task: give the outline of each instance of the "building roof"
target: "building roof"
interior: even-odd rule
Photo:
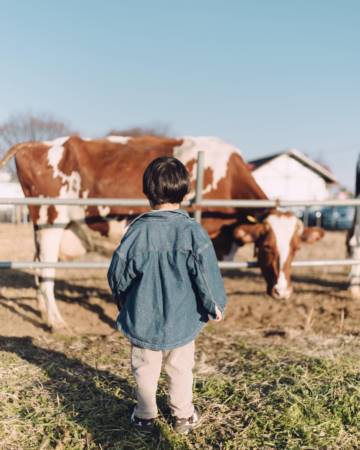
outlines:
[[[302,164],[315,172],[320,176],[325,179],[326,183],[334,183],[338,184],[338,181],[332,172],[325,167],[318,163],[313,160],[303,153],[298,150],[294,149],[290,149],[285,151],[277,153],[261,158],[249,161],[250,170],[254,171],[271,161],[281,156],[286,155],[296,160]]]

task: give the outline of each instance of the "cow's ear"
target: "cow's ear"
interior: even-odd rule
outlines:
[[[255,224],[248,224],[240,225],[235,228],[233,232],[234,238],[244,244],[257,241],[260,237],[268,231],[268,225],[265,223],[259,223]]]
[[[301,240],[304,242],[312,244],[313,243],[323,238],[325,234],[324,230],[322,228],[318,227],[305,227],[301,235]]]

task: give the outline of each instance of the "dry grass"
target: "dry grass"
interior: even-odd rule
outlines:
[[[352,301],[346,291],[347,271],[343,268],[294,270],[293,278],[296,292],[290,301],[276,301],[265,296],[263,281],[257,271],[225,272],[225,284],[229,300],[226,322],[207,327],[197,343],[197,369],[194,386],[194,398],[204,416],[203,426],[188,437],[177,436],[172,430],[166,400],[166,382],[161,380],[158,396],[161,414],[154,435],[141,435],[129,426],[128,418],[134,404],[133,383],[129,365],[129,344],[112,328],[117,309],[112,301],[103,272],[87,271],[59,272],[55,290],[60,308],[65,318],[78,334],[72,337],[49,335],[37,310],[32,274],[19,271],[1,271],[0,276],[0,406],[0,448],[5,450],[56,449],[145,449],[149,450],[222,449],[359,449],[360,435],[359,342],[360,302]],[[31,227],[0,226],[0,259],[31,260],[33,251]],[[344,256],[344,233],[329,233],[323,241],[311,247],[304,247],[298,258],[335,258]],[[243,247],[237,258],[248,259],[252,257],[251,249]]]
[[[161,413],[154,435],[143,435],[129,426],[128,418],[133,405],[133,384],[129,364],[129,345],[121,336],[76,338],[54,337],[46,339],[0,337],[0,384],[1,388],[0,427],[0,448],[7,449],[175,449],[261,449],[274,448],[283,449],[308,448],[345,449],[356,448],[360,439],[360,420],[359,357],[341,356],[342,340],[335,342],[336,351],[330,358],[303,355],[295,341],[287,345],[266,346],[266,339],[259,336],[248,339],[235,335],[219,335],[215,328],[210,327],[199,339],[197,350],[198,364],[194,387],[195,401],[205,417],[203,426],[186,438],[173,433],[166,401],[166,382],[161,380],[158,396]],[[322,352],[320,342],[317,351]]]

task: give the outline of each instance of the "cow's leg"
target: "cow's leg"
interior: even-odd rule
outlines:
[[[36,268],[35,273],[35,283],[37,294],[37,298],[38,308],[44,321],[48,320],[47,319],[46,314],[46,305],[45,298],[43,294],[40,289],[40,270]],[[40,232],[38,230],[36,226],[34,226],[34,238],[35,248],[34,261],[36,262],[40,261],[40,235],[39,237]]]
[[[222,261],[234,261],[234,258],[237,251],[239,247],[238,246],[235,242],[232,242],[228,251],[228,253],[224,254],[222,259],[224,260]]]
[[[53,329],[57,329],[66,327],[66,324],[61,315],[55,300],[54,292],[55,268],[46,268],[40,270],[40,274],[38,298],[39,307],[45,309],[45,319],[48,325]],[[40,261],[45,262],[57,262],[58,260],[60,244],[64,228],[58,226],[56,227],[44,228],[36,232],[39,245],[39,253]]]
[[[220,230],[220,232],[215,236],[210,236],[212,240],[218,261],[233,261],[237,250],[238,250],[238,244],[234,240],[232,227],[224,226]]]

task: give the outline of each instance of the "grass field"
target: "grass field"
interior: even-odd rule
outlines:
[[[161,379],[158,395],[160,413],[155,432],[147,436],[130,428],[128,419],[134,404],[132,379],[129,362],[129,343],[114,330],[115,307],[109,294],[104,273],[91,271],[59,272],[55,291],[60,309],[73,330],[71,335],[52,335],[43,323],[36,306],[33,278],[29,273],[18,271],[1,271],[0,276],[0,449],[8,450],[37,449],[164,449],[359,449],[360,442],[360,303],[350,298],[346,290],[347,271],[343,268],[327,269],[301,269],[293,273],[295,292],[290,301],[276,301],[265,296],[263,282],[258,272],[223,273],[229,300],[226,320],[222,323],[208,325],[197,341],[196,366],[194,386],[195,402],[203,415],[203,425],[187,437],[178,436],[173,432],[166,402],[166,379]],[[30,260],[33,252],[30,228],[0,227],[0,258]],[[330,233],[319,245],[302,249],[299,258],[320,258],[343,257],[344,235]],[[249,253],[237,257],[251,258],[251,249],[245,250]]]
[[[128,420],[133,404],[133,383],[128,362],[129,345],[121,336],[85,338],[52,337],[47,339],[34,339],[26,337],[0,337],[1,394],[0,445],[2,449],[185,449],[336,449],[359,448],[360,438],[360,359],[357,353],[343,354],[344,340],[333,340],[331,358],[304,355],[297,346],[267,345],[261,337],[251,339],[231,334],[219,336],[213,326],[200,337],[197,352],[198,363],[195,378],[195,401],[203,415],[203,425],[187,437],[179,437],[172,431],[166,400],[166,380],[162,379],[159,391],[160,415],[154,435],[144,435],[130,428]],[[322,345],[314,344],[320,354]]]

